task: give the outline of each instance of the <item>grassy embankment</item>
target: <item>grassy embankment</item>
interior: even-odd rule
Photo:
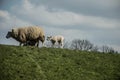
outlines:
[[[26,47],[12,46],[4,45],[0,45],[0,80],[120,80],[120,54],[112,54],[93,52],[80,51],[64,49],[52,48],[38,48]]]

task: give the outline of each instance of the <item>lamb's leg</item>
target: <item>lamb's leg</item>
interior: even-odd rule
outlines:
[[[63,48],[63,41],[61,44],[61,48]]]
[[[52,48],[53,46],[55,49],[55,45],[56,41],[51,40],[52,44]]]
[[[57,43],[59,44],[58,47],[59,48],[61,48],[61,43]]]
[[[56,42],[52,43],[52,47],[55,48],[55,43]]]
[[[63,48],[63,42],[61,41],[57,42],[59,43],[59,48]]]

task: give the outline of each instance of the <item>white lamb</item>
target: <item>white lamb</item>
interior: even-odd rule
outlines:
[[[49,36],[47,37],[47,41],[51,41],[53,47],[55,47],[55,43],[58,43],[60,48],[63,48],[64,37],[60,35],[56,35],[58,36]]]

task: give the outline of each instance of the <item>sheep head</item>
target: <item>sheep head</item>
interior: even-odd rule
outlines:
[[[12,37],[12,32],[10,31],[9,30],[6,36],[7,39],[11,37]]]
[[[10,38],[11,37],[16,38],[18,35],[18,33],[16,29],[12,29],[12,31],[8,31],[7,36],[6,34],[6,38]]]

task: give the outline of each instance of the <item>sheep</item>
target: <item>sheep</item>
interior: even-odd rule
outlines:
[[[24,45],[28,43],[29,42],[33,41],[35,43],[31,45],[33,45],[37,44],[37,48],[39,45],[39,39],[42,43],[42,45],[44,45],[45,37],[45,36],[44,32],[42,28],[37,26],[30,26],[28,27],[14,28],[13,27],[12,31],[8,31],[7,35],[6,36],[7,39],[12,37],[13,38],[19,42],[21,43],[19,44],[21,47],[22,43]]]
[[[53,48],[55,45],[55,43],[58,43],[61,49],[62,47],[63,49],[63,45],[64,37],[60,35],[56,35],[58,36],[49,36],[47,37],[47,41],[51,41]]]

